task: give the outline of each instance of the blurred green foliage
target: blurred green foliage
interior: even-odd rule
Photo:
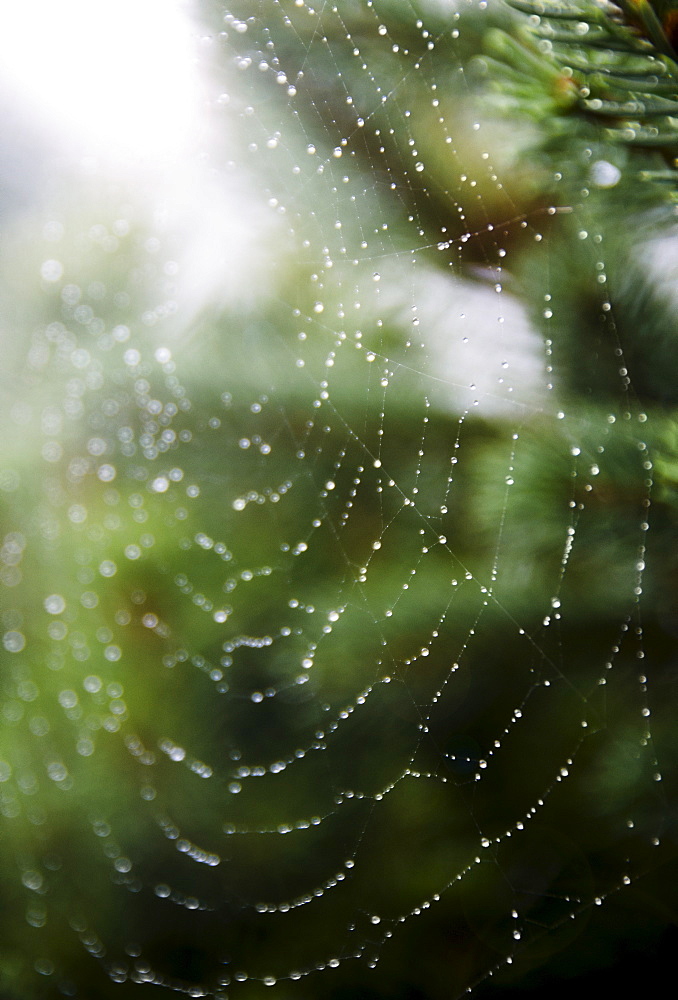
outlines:
[[[659,41],[647,5],[346,3],[314,12],[302,3],[210,5],[204,58],[212,82],[210,171],[264,223],[223,296],[212,290],[190,315],[168,263],[182,255],[185,237],[154,219],[132,187],[98,175],[21,218],[3,247],[2,632],[0,995],[9,999],[131,997],[170,988],[192,995],[260,997],[274,977],[278,997],[450,998],[474,986],[479,997],[569,994],[586,975],[640,984],[674,939],[676,916],[676,430],[675,291],[657,263],[656,245],[673,235],[675,58]],[[515,296],[522,302],[540,356],[539,405],[512,396],[497,380],[493,395],[456,382],[454,369],[470,339],[483,369],[502,371],[490,333],[466,326],[459,302],[482,289],[489,331]],[[435,280],[445,281],[444,333],[457,352],[451,371],[424,311]],[[657,10],[665,44],[672,48],[672,8]],[[64,232],[56,247],[45,234],[56,216]],[[237,242],[238,226],[225,219],[221,238]]]

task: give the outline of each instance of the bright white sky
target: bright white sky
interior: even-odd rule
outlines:
[[[195,32],[184,0],[33,0],[29,3],[0,0],[0,80],[21,105],[33,109],[39,121],[77,154],[93,154],[104,159],[142,160],[181,155],[194,134],[198,96],[198,80],[195,62]]]
[[[101,177],[126,177],[128,195],[142,203],[148,216],[159,205],[172,231],[183,233],[180,279],[184,316],[189,316],[214,294],[230,302],[263,288],[270,263],[261,248],[262,234],[270,229],[270,211],[254,208],[246,176],[229,176],[227,182],[210,172],[199,153],[211,150],[207,106],[209,85],[199,59],[204,35],[195,17],[195,0],[0,0],[0,104],[10,105],[12,122],[24,123],[33,149],[44,136],[47,157],[57,144],[64,156],[50,162],[50,169],[61,170],[64,163],[92,165]],[[6,150],[15,142],[24,156],[22,137],[8,134],[3,139]],[[73,179],[67,170],[55,179],[67,193]],[[228,126],[224,119],[219,121],[222,139]]]

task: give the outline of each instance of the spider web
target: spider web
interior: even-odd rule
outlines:
[[[530,196],[508,139],[513,128],[485,113],[468,62],[489,17],[485,4],[271,3],[216,6],[200,55],[209,71],[210,147],[201,174],[216,214],[199,227],[135,207],[126,192],[84,194],[82,207],[51,211],[30,243],[31,267],[6,261],[13,336],[3,466],[3,693],[0,788],[4,852],[3,991],[28,997],[135,995],[149,983],[195,996],[257,996],[272,985],[284,996],[454,996],[516,981],[564,954],[585,970],[593,963],[582,940],[601,932],[597,906],[625,938],[641,885],[660,879],[670,814],[653,734],[657,710],[647,664],[667,658],[660,628],[645,628],[652,476],[647,407],[635,393],[618,336],[603,223],[589,205]],[[594,339],[586,357],[568,341],[569,307],[559,277],[567,247],[574,247]]]

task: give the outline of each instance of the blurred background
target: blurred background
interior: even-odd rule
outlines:
[[[115,9],[73,1],[0,12],[0,111],[5,139],[0,164],[0,336],[2,348],[0,837],[0,996],[13,1000],[155,996],[169,989],[192,996],[310,998],[560,997],[582,988],[639,988],[668,964],[676,942],[676,493],[678,474],[676,403],[675,70],[668,9],[655,4],[659,35],[619,10],[567,3],[554,20],[500,2],[347,0],[331,7],[294,1],[117,4]]]

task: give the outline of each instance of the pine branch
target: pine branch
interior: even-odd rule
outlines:
[[[659,182],[675,201],[678,158],[678,13],[674,0],[651,4],[646,0],[621,0],[617,5],[604,0],[506,0],[517,13],[511,33],[500,28],[488,33],[485,49],[490,87],[503,105],[540,123],[546,148],[555,142],[561,149],[594,132],[598,140],[618,146],[634,147],[644,155],[636,157],[636,176],[643,181]]]

